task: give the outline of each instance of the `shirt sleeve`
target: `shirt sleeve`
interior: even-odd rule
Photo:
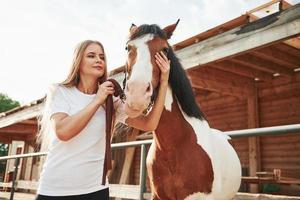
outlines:
[[[57,86],[57,88],[53,95],[52,100],[50,103],[49,111],[50,115],[50,118],[53,114],[58,113],[65,113],[69,115],[70,115],[70,106],[67,100],[67,98],[64,90],[66,89],[61,87],[62,86]]]
[[[116,119],[115,119],[117,124],[117,122],[120,122],[124,124],[126,124],[125,120],[129,117],[128,116],[125,112],[125,104],[119,99],[115,101],[114,102],[115,113]]]

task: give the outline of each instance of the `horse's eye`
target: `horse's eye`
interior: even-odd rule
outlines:
[[[130,46],[126,46],[125,49],[128,53],[131,49],[131,47]]]
[[[163,48],[162,50],[165,54],[166,56],[168,54],[169,50],[169,48]]]

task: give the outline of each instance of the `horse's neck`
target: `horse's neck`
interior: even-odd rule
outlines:
[[[169,87],[166,95],[165,106],[161,116],[157,129],[155,131],[154,135],[154,139],[160,147],[161,146],[162,146],[166,148],[171,148],[178,144],[182,143],[185,140],[189,139],[192,127],[191,126],[185,119],[182,112],[183,112],[180,107],[177,100],[173,94],[171,89]]]

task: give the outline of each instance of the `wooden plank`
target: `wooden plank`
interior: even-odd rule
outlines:
[[[258,49],[254,51],[251,52],[251,54],[258,55],[259,57],[267,59],[275,62],[283,66],[287,66],[292,68],[296,68],[300,67],[300,59],[297,57],[292,55],[286,54],[286,53],[275,48],[271,46],[262,49]]]
[[[294,118],[298,117],[300,121],[300,114],[299,110],[300,104],[299,102],[298,106],[295,106],[295,109],[283,110],[281,109],[286,109],[287,106],[283,106],[280,108],[274,108],[273,112],[259,114],[262,119],[272,120],[281,119],[285,119]]]
[[[300,98],[300,83],[295,83],[297,84],[291,84],[269,88],[264,89],[260,89],[259,94],[259,98],[261,103],[267,102],[269,101],[273,101],[276,99],[277,101],[286,99],[295,98]]]
[[[296,179],[292,180],[286,180],[282,179],[278,180],[274,180],[274,178],[272,177],[242,177],[242,182],[249,183],[271,183],[284,184],[293,185],[291,184],[300,185],[300,180]]]
[[[246,107],[243,105],[237,105],[229,106],[227,105],[218,109],[216,109],[212,108],[208,110],[209,109],[202,109],[206,114],[211,115],[219,115],[234,113],[238,112],[244,114],[246,114]]]
[[[21,180],[17,181],[17,188],[27,189],[32,190],[37,190],[38,186],[38,182],[34,181],[28,181]]]
[[[210,91],[203,90],[201,91],[205,91],[209,93],[205,95],[206,96],[200,95],[199,96],[197,95],[197,91],[201,90],[202,89],[195,89],[195,91],[194,91],[196,96],[200,98],[201,100],[199,101],[206,101],[214,99],[217,99],[221,97],[227,97],[219,93]]]
[[[300,150],[298,146],[300,145],[298,143],[284,144],[280,143],[276,143],[274,144],[262,144],[264,145],[263,150],[264,151],[273,151],[271,152],[278,150],[289,152],[290,151],[298,151]]]
[[[214,68],[210,65],[205,65],[207,66],[203,66],[199,69],[187,70],[188,75],[191,76],[195,75],[199,78],[204,79],[218,81],[223,81],[232,82],[236,81],[240,84],[249,86],[253,86],[252,85],[253,80],[249,78],[245,77],[239,75],[224,71],[219,70]]]
[[[291,7],[292,5],[285,0],[281,0],[281,9],[285,9],[284,10]]]
[[[110,184],[109,187],[110,197],[124,198],[129,199],[139,199],[140,191],[139,185],[124,185]]]
[[[27,140],[27,135],[11,134],[8,136],[6,135],[7,133],[2,134],[0,131],[0,141],[4,143],[11,143],[12,140],[16,140],[25,141]]]
[[[140,191],[139,185],[125,185],[109,184],[110,196],[110,197],[114,197],[132,199],[139,199],[139,195]],[[17,183],[17,188],[22,189],[24,189],[37,190],[38,186],[38,182],[34,181],[27,181],[19,180]],[[0,186],[3,187],[10,187],[10,189],[12,185],[11,181],[10,183],[4,183],[0,182]]]
[[[253,13],[259,11],[272,5],[281,1],[282,0],[273,0],[267,3],[257,7],[247,12],[249,13]]]
[[[267,81],[272,81],[273,79],[273,78],[272,74],[262,71],[254,69],[239,63],[235,63],[234,60],[228,60],[230,61],[217,62],[213,64],[211,64],[212,67],[221,70],[233,73],[250,78],[254,79],[257,78],[260,80]]]
[[[205,80],[196,78],[192,78],[192,87],[198,89],[203,89],[211,91],[218,92],[222,94],[236,96],[243,97],[247,96],[247,90],[243,89],[244,88],[234,86],[232,85],[228,86],[228,84],[224,83],[222,83],[210,80]]]
[[[287,54],[292,55],[299,58],[300,56],[300,50],[292,46],[290,46],[286,44],[282,43],[277,43],[279,44],[275,44],[274,47],[279,50],[285,52]]]
[[[126,148],[125,153],[125,161],[122,168],[121,176],[119,182],[119,184],[128,184],[129,182],[129,178],[130,172],[134,157],[135,150],[136,148],[134,147],[130,147],[132,148]],[[128,135],[128,137],[127,141],[135,141],[137,137],[139,134],[139,130],[137,129],[133,129],[132,133]],[[118,198],[115,199],[118,200]]]
[[[42,113],[42,111],[44,104],[42,103],[38,103],[40,104],[37,104],[19,111],[8,115],[4,117],[0,117],[0,128],[8,126],[22,121],[37,117],[38,116]]]
[[[284,11],[267,17],[268,21],[264,18],[260,19],[245,26],[237,28],[210,38],[201,42],[176,51],[176,53],[186,69],[202,65],[214,61],[219,60],[264,46],[287,39],[291,37],[296,36],[300,33],[300,5],[298,4]]]
[[[287,165],[291,164],[295,164],[299,166],[300,168],[299,157],[285,157],[287,156],[281,157],[277,156],[275,157],[262,157],[263,164],[264,163],[282,163]]]
[[[221,129],[223,132],[225,127],[226,131],[232,130],[236,130],[245,129],[247,128],[247,123],[246,118],[237,118],[224,121],[226,120],[222,120],[217,121],[213,120],[210,120],[210,118],[209,116],[207,117],[209,122],[210,126],[217,129]]]
[[[0,182],[0,187],[6,187],[4,188],[8,187],[11,188],[12,187],[12,183],[11,182],[5,183],[7,182]]]
[[[293,63],[283,60],[277,59],[274,57],[270,57],[270,56],[257,51],[253,52],[250,52],[250,54],[256,57],[265,61],[276,65],[277,69],[277,71],[280,70],[282,71],[282,69],[288,69],[288,71],[285,71],[281,74],[288,76],[290,76],[294,74],[294,69],[298,68],[296,64],[295,66]],[[271,67],[270,65],[267,66]],[[286,55],[285,52],[284,55]]]
[[[33,134],[37,132],[38,131],[37,126],[38,125],[28,125],[18,124],[14,124],[12,125],[0,128],[0,132],[2,133],[6,133],[8,134],[12,133],[27,134]]]
[[[263,107],[267,106],[271,107],[274,106],[279,106],[277,107],[284,106],[295,106],[300,103],[299,100],[300,97],[299,96],[295,96],[295,97],[286,98],[282,99],[278,99],[274,98],[275,99],[270,99],[267,101],[262,99],[262,100],[260,104],[263,109],[268,109]],[[295,108],[297,108],[296,106]]]
[[[191,45],[195,43],[197,43],[201,41],[219,34],[232,29],[233,28],[234,28],[247,23],[248,22],[247,15],[243,15],[241,16],[236,18],[218,26],[201,33],[185,40],[173,45],[174,50],[178,50]]]
[[[243,54],[245,55],[235,57],[232,59],[236,62],[247,66],[256,69],[270,72],[275,73],[277,73],[288,76],[292,76],[294,73],[294,71],[293,70],[267,60],[262,59],[258,57],[253,54]]]
[[[259,85],[259,89],[274,88],[279,87],[283,85],[293,84],[295,83],[299,83],[300,81],[300,72],[295,72],[293,76],[279,76],[275,77],[273,81],[271,82],[260,82]]]
[[[284,143],[291,144],[300,142],[300,135],[298,134],[286,134],[284,135],[279,135],[271,137],[269,136],[265,136],[261,137],[262,141],[261,139],[262,144],[267,144],[265,145],[274,144],[286,144]],[[299,144],[299,148],[300,150],[300,146]]]
[[[261,121],[261,127],[277,126],[282,125],[296,124],[300,123],[300,120],[298,116],[294,116],[296,117],[284,118],[276,119],[272,119],[270,120],[266,119],[263,121]]]
[[[32,125],[37,125],[38,124],[37,119],[33,118],[34,119],[23,120],[25,121],[20,122],[21,124]]]
[[[236,97],[223,97],[221,98],[208,101],[202,101],[198,100],[200,98],[197,98],[198,103],[199,101],[200,103],[200,107],[204,109],[202,110],[206,110],[217,109],[222,108],[226,106],[232,106],[237,105],[235,106],[242,105],[246,105],[246,101],[245,100],[241,100]]]
[[[290,46],[294,47],[298,49],[300,49],[300,38],[299,37],[295,37],[297,38],[294,38],[284,41],[284,43],[289,45]]]
[[[249,89],[252,83],[251,79],[246,78],[227,72],[223,72],[219,70],[206,66],[208,67],[204,67],[199,70],[190,70],[189,69],[188,74],[191,80],[192,86],[194,88],[207,90],[216,92],[227,95],[243,97],[246,97],[251,94],[249,94]]]
[[[300,168],[300,165],[298,164],[290,164],[286,165],[285,163],[264,163],[264,168],[267,169],[280,169],[291,170],[295,170]]]
[[[34,200],[36,199],[36,195],[34,194],[24,193],[16,192],[14,195],[14,200]],[[1,192],[0,190],[0,194],[1,200],[6,200],[10,199],[10,192]]]
[[[231,112],[216,114],[206,113],[208,112],[204,113],[207,115],[205,116],[208,116],[210,120],[217,121],[219,120],[222,121],[225,119],[230,119],[230,121],[237,119],[244,120],[244,119],[246,120],[247,119],[247,115],[246,111],[242,111],[240,112]]]

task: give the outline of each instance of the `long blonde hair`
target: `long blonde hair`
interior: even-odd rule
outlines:
[[[44,103],[44,107],[42,115],[38,118],[39,124],[39,132],[37,138],[37,143],[41,144],[40,151],[47,151],[49,147],[49,143],[51,139],[51,135],[52,128],[50,120],[50,115],[49,111],[52,100],[58,86],[61,85],[68,87],[77,86],[79,82],[80,79],[79,72],[80,65],[83,57],[84,52],[89,45],[92,44],[97,44],[101,47],[104,54],[105,66],[105,70],[103,76],[99,78],[99,82],[100,84],[104,82],[107,78],[107,74],[106,57],[103,45],[98,41],[92,40],[84,40],[77,45],[74,52],[70,71],[66,79],[62,82],[58,84],[53,84],[50,88],[43,103]]]

